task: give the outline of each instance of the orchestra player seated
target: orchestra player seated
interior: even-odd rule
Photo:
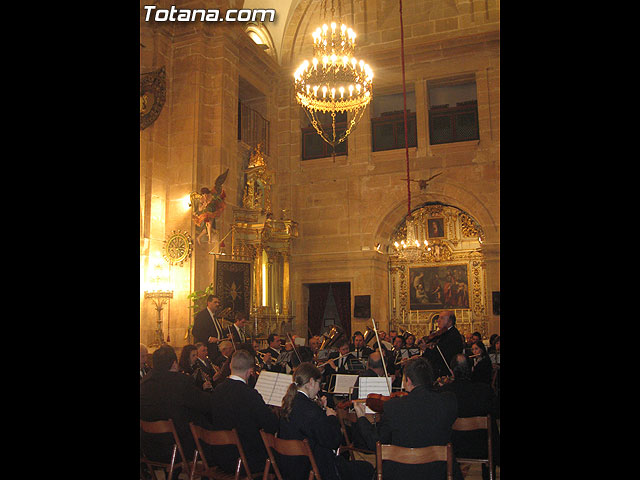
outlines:
[[[140,384],[140,420],[155,421],[172,419],[187,459],[194,458],[195,444],[189,425],[189,421],[205,428],[211,428],[208,417],[210,410],[210,395],[197,388],[189,377],[178,371],[178,360],[175,351],[170,345],[164,344],[153,353],[153,370],[143,378]],[[141,443],[150,460],[169,461],[174,442],[171,434],[148,434],[141,432]]]
[[[294,381],[289,387],[283,399],[280,414],[279,438],[301,440],[308,439],[322,479],[327,480],[370,480],[374,472],[373,466],[364,460],[349,461],[341,456],[336,456],[334,452],[342,443],[343,437],[335,410],[326,407],[325,397],[316,400],[321,384],[322,372],[310,362],[304,362],[297,367],[293,374]],[[284,477],[289,480],[308,480],[310,465],[307,458],[296,456],[278,456],[277,463]]]
[[[218,367],[219,371],[215,373],[212,379],[212,382],[214,389],[226,378],[230,375],[230,363],[233,352],[233,344],[228,340],[224,340],[219,343],[219,356],[212,362]]]
[[[358,417],[356,425],[365,440],[369,450],[375,450],[376,441],[387,444],[416,448],[446,444],[451,441],[452,426],[457,417],[457,400],[452,392],[439,393],[432,390],[433,371],[428,361],[423,356],[407,361],[404,370],[403,384],[408,395],[389,399],[385,403],[381,422],[375,426],[364,417],[365,405],[353,403]],[[384,480],[404,480],[418,478],[428,480],[440,480],[445,478],[446,464],[442,462],[414,465],[401,464],[393,461],[384,461],[383,466]],[[462,474],[458,465],[454,461],[454,479],[462,479]]]
[[[248,352],[244,350],[237,350],[233,355],[230,362],[230,376],[222,381],[215,389],[211,396],[211,418],[216,430],[225,430],[236,429],[252,473],[263,471],[267,455],[259,430],[263,429],[269,433],[275,433],[278,428],[279,420],[275,413],[267,406],[258,391],[248,385],[255,363],[254,357]],[[221,446],[208,448],[205,455],[226,472],[233,473],[237,462],[238,454],[235,446]]]
[[[272,333],[268,337],[267,341],[269,346],[265,349],[259,351],[264,354],[263,359],[266,371],[285,373],[286,369],[285,365],[278,365],[276,362],[281,353],[281,345],[280,336]]]
[[[373,351],[372,349],[365,345],[364,338],[363,334],[358,330],[353,336],[353,344],[350,350],[353,356],[358,360],[362,359],[366,359]]]
[[[473,360],[472,367],[471,381],[484,383],[490,386],[493,376],[493,369],[491,361],[484,344],[480,339],[472,343],[471,348],[472,355],[471,358]]]
[[[495,395],[490,386],[484,383],[471,381],[471,369],[470,360],[463,354],[456,354],[450,362],[450,366],[453,372],[453,381],[440,386],[440,391],[453,392],[456,396],[458,404],[458,417],[470,417],[492,415],[492,445],[494,465],[500,465],[500,439],[496,419],[497,404]],[[476,458],[486,458],[488,442],[486,431],[477,430],[475,431],[453,431],[452,438],[454,453],[457,457]],[[488,466],[482,464],[482,475],[485,480],[489,478]]]

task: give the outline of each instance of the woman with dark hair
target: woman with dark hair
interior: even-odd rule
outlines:
[[[469,358],[473,361],[471,378],[472,382],[481,382],[490,385],[492,380],[493,373],[492,364],[485,347],[484,343],[480,340],[472,342],[471,349],[472,354]]]
[[[184,346],[181,352],[179,361],[178,363],[179,371],[183,373],[191,376],[194,372],[194,366],[197,360],[197,346],[190,344]]]
[[[323,480],[368,480],[372,477],[374,469],[370,463],[362,461],[348,461],[335,453],[342,441],[340,425],[334,410],[326,407],[326,397],[317,398],[321,383],[322,372],[310,362],[302,362],[293,373],[293,381],[283,398],[280,416],[279,438],[286,439],[308,440]],[[310,463],[305,457],[291,457],[279,456],[277,462],[285,478],[292,480],[305,480],[309,477]]]

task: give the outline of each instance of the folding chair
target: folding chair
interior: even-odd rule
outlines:
[[[493,448],[492,441],[491,415],[485,415],[487,416],[465,417],[467,418],[461,417],[457,418],[452,427],[452,430],[460,431],[487,430],[488,442],[487,454],[489,458],[456,458],[456,461],[460,464],[474,464],[478,463],[488,465],[490,480],[494,480]]]
[[[283,480],[283,477],[276,463],[273,450],[284,456],[306,456],[309,460],[311,465],[311,469],[309,473],[309,480],[322,480],[314,457],[307,439],[301,440],[286,440],[275,437],[275,435],[268,433],[261,429],[260,433],[266,448],[268,455],[265,466],[263,480],[266,480],[272,465],[278,480]]]
[[[377,480],[383,480],[382,464],[383,460],[388,460],[405,464],[424,464],[439,461],[446,461],[447,480],[453,480],[453,452],[451,442],[446,445],[415,448],[402,447],[394,445],[386,445],[376,441],[376,456]]]
[[[349,412],[345,409],[341,408],[336,408],[336,411],[340,426],[346,445],[341,445],[338,450],[337,454],[340,455],[341,452],[348,451],[351,460],[355,460],[354,451],[366,455],[375,455],[375,451],[368,450],[359,448],[354,446],[348,434],[346,427],[346,422],[348,422],[352,425],[357,422],[357,416],[355,412]]]
[[[259,478],[261,474],[252,474],[250,470],[246,457],[235,428],[230,430],[209,430],[194,424],[190,422],[189,424],[196,446],[191,472],[190,480],[193,480],[194,476],[203,476],[217,480],[239,480],[241,471],[243,466],[246,476],[241,478]],[[234,445],[237,449],[239,453],[235,474],[231,474],[224,472],[220,467],[208,464],[201,442],[215,446]],[[202,460],[198,463],[198,456]]]
[[[142,446],[142,441],[140,447],[141,456],[140,461],[142,470],[142,464],[146,464],[154,480],[158,480],[153,467],[160,467],[169,471],[166,475],[166,480],[171,480],[175,465],[176,453],[180,454],[179,464],[181,463],[184,472],[189,476],[190,470],[184,452],[173,423],[172,419],[167,420],[153,421],[140,420],[140,430],[150,434],[162,434],[171,433],[173,436],[174,444],[172,449],[170,462],[163,462],[149,459]]]

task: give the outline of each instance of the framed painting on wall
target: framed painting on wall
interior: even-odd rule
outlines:
[[[444,231],[444,218],[432,218],[427,220],[427,224],[428,236],[430,238],[442,238],[445,236]]]
[[[371,316],[370,295],[355,295],[354,298],[354,318],[370,318]]]
[[[222,309],[231,308],[230,318],[232,319],[236,312],[243,312],[249,314],[251,306],[251,289],[252,267],[251,262],[223,260],[216,259],[214,271],[214,286],[216,294],[220,297]]]
[[[459,265],[434,266],[426,267],[410,267],[409,272],[410,310],[429,310],[449,308],[456,309],[469,308],[469,285],[467,264]]]

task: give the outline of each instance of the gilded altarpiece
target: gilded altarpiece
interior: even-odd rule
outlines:
[[[394,230],[388,251],[389,255],[390,329],[407,331],[419,337],[426,335],[437,329],[437,316],[443,310],[454,310],[457,320],[457,328],[464,335],[477,331],[488,337],[488,294],[486,286],[486,267],[481,247],[485,237],[483,229],[469,214],[455,207],[441,204],[427,204],[412,212],[414,223],[413,229],[410,233],[411,245],[407,241],[407,225],[404,221]]]
[[[289,272],[289,258],[292,239],[298,236],[298,223],[285,217],[283,211],[280,219],[273,219],[271,193],[275,175],[268,168],[265,157],[259,144],[251,154],[245,174],[246,178],[243,196],[242,207],[233,209],[234,221],[232,225],[232,259],[252,263],[252,290],[248,330],[253,336],[263,339],[271,333],[283,334],[292,330],[293,316],[291,310]]]

